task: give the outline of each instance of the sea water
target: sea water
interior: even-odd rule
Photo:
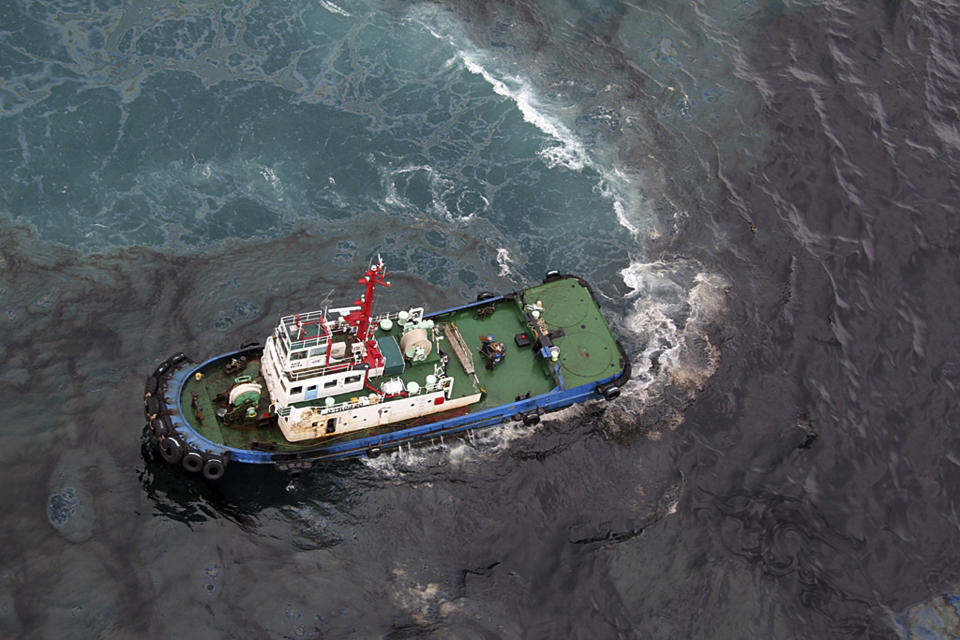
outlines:
[[[957,176],[955,5],[727,1],[707,4],[578,1],[518,2],[56,0],[43,3],[11,2],[0,8],[0,378],[5,390],[0,416],[4,540],[0,560],[0,634],[33,637],[220,635],[242,637],[880,637],[926,632],[917,611],[960,583],[954,546],[958,460],[954,394],[960,351],[954,325]],[[393,274],[377,305],[417,303],[435,309],[538,282],[548,268],[586,277],[631,360],[634,378],[618,401],[561,411],[533,430],[510,426],[424,448],[317,469],[296,480],[234,467],[214,486],[156,459],[143,444],[140,400],[143,376],[176,350],[198,359],[268,335],[280,315],[356,297],[355,277],[379,254]]]

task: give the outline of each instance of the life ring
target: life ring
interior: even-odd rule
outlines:
[[[209,480],[217,480],[223,476],[225,472],[225,465],[223,461],[217,458],[210,458],[204,463],[202,471],[204,477]]]
[[[188,451],[183,457],[182,462],[182,466],[189,471],[194,472],[200,472],[204,467],[204,459],[202,455],[194,451]]]
[[[183,446],[179,440],[175,437],[167,436],[160,441],[159,448],[162,457],[170,464],[177,464],[181,459],[183,455]]]

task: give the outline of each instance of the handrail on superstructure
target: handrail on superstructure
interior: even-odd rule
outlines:
[[[287,350],[298,349],[326,344],[330,341],[331,333],[328,327],[327,308],[314,311],[303,314],[295,314],[282,317],[277,332]],[[300,339],[304,326],[317,325],[323,333],[304,339]],[[291,337],[291,331],[297,332],[298,336],[296,340]]]
[[[356,355],[349,361],[339,361],[333,364],[324,365],[293,371],[285,369],[284,373],[291,382],[350,369],[352,367],[362,362],[362,358]]]

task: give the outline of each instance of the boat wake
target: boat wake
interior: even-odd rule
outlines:
[[[537,432],[540,426],[526,426],[521,422],[511,422],[498,427],[434,440],[428,444],[406,445],[375,458],[364,457],[359,460],[364,466],[382,477],[406,481],[410,475],[437,469],[464,468],[475,462],[481,463],[508,451],[513,443],[530,438]],[[550,414],[545,421],[558,419],[557,414]]]
[[[720,275],[703,272],[694,261],[659,262],[633,263],[621,272],[624,281],[632,290],[627,296],[631,307],[622,320],[622,329],[632,347],[632,377],[623,390],[623,400],[608,407],[603,419],[606,430],[612,434],[638,428],[654,439],[658,439],[665,429],[673,430],[683,422],[683,412],[717,370],[721,361],[722,323],[726,314],[729,285]]]
[[[473,465],[485,466],[494,458],[507,454],[515,458],[543,457],[539,454],[525,455],[522,444],[532,442],[540,434],[549,430],[555,430],[558,426],[582,420],[591,420],[592,412],[589,406],[574,405],[564,409],[543,415],[540,423],[531,426],[525,425],[520,421],[512,421],[495,428],[485,429],[443,439],[437,439],[426,445],[407,445],[375,458],[359,458],[362,464],[382,478],[405,482],[422,473],[440,469],[446,472],[452,469],[468,470]]]
[[[682,233],[695,205],[682,203],[663,176],[671,171],[650,132],[636,125],[646,117],[640,112],[627,116],[629,101],[618,112],[614,95],[622,89],[611,75],[605,89],[581,95],[572,88],[580,82],[555,69],[539,66],[539,60],[511,50],[510,41],[523,35],[500,35],[495,26],[479,27],[474,20],[464,25],[432,6],[418,6],[412,14],[436,37],[447,42],[457,53],[457,59],[467,71],[485,80],[496,94],[513,102],[522,119],[543,134],[538,155],[549,170],[566,170],[594,182],[593,191],[611,206],[609,212],[586,214],[568,240],[577,247],[564,256],[565,263],[592,250],[580,239],[596,233],[583,228],[585,222],[600,228],[606,219],[621,228],[616,242],[630,246],[628,267],[614,267],[629,290],[619,327],[632,355],[633,378],[623,391],[627,402],[607,413],[610,430],[622,430],[639,421],[651,438],[682,423],[682,411],[719,367],[720,351],[716,334],[726,313],[727,280],[696,260],[676,256],[652,260],[645,255],[662,255],[662,246],[673,244]],[[521,266],[504,259],[507,250],[502,248],[497,260],[501,276],[521,279],[531,276]],[[503,46],[477,46],[486,38]],[[709,99],[697,107],[702,110],[718,102]],[[620,283],[606,285],[608,291]],[[675,89],[665,85],[666,94]]]

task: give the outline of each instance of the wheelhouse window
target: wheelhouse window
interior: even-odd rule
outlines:
[[[337,386],[337,381],[338,380],[335,379],[328,381],[324,384],[324,388],[331,388]]]
[[[358,375],[354,375],[356,376],[349,376],[344,379],[344,384],[352,384],[356,383],[360,381],[362,376]]]
[[[303,389],[302,386],[297,386],[290,389],[290,394],[292,395],[296,395],[302,393]]]
[[[303,359],[307,357],[307,350],[298,350],[300,351],[295,351],[291,353],[290,358],[291,361],[299,360]]]

